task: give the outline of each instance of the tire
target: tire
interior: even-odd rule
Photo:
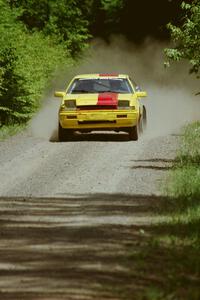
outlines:
[[[147,114],[145,106],[143,106],[143,130],[146,130],[147,126]]]
[[[138,133],[141,134],[142,134],[144,130],[143,117],[142,115],[140,118],[140,120],[138,126]]]
[[[67,141],[71,139],[73,134],[72,135],[72,131],[67,129],[62,128],[59,122],[58,131],[58,138],[60,142]]]
[[[65,140],[65,131],[61,126],[59,122],[58,129],[58,140],[61,142]]]
[[[139,127],[136,126],[132,127],[129,131],[129,139],[132,140],[137,141],[138,139],[138,128]]]

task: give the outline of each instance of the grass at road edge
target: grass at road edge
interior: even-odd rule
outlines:
[[[180,148],[178,152],[176,162],[173,169],[169,173],[166,192],[168,196],[172,199],[170,202],[170,206],[172,210],[172,217],[169,221],[178,225],[183,223],[185,227],[185,234],[188,240],[192,240],[191,241],[193,245],[194,240],[199,247],[200,245],[200,176],[200,170],[199,166],[200,160],[200,123],[196,122],[187,126],[184,130]]]
[[[160,222],[143,227],[144,239],[139,241],[139,247],[135,246],[127,258],[129,262],[132,261],[132,273],[134,280],[137,284],[138,288],[131,298],[129,292],[121,291],[122,299],[153,300],[200,300],[200,199],[200,171],[199,167],[200,159],[200,123],[196,122],[183,128],[183,133],[177,155],[173,166],[164,182],[166,197],[164,201],[159,200],[157,213],[161,216]],[[142,287],[139,289],[140,283]]]
[[[27,126],[23,124],[23,125],[16,124],[14,125],[4,126],[0,127],[0,141],[1,141],[9,137],[10,136],[12,136],[18,133],[24,129]]]
[[[104,292],[107,289],[112,295],[117,294],[114,299],[133,300],[200,300],[200,294],[200,203],[200,173],[198,165],[200,161],[200,123],[195,123],[184,127],[179,150],[173,166],[164,182],[166,195],[164,198],[159,197],[155,198],[151,207],[146,208],[146,212],[148,216],[152,216],[150,223],[145,225],[126,228],[129,236],[129,243],[124,244],[123,260],[118,260],[118,264],[122,270],[127,270],[127,275],[125,272],[121,277],[118,284],[114,286],[104,283],[103,288]],[[154,215],[161,218],[154,219]]]
[[[166,195],[169,199],[165,204],[161,205],[160,211],[161,215],[165,215],[164,221],[162,221],[153,228],[153,240],[150,242],[155,244],[154,251],[152,247],[148,247],[146,259],[147,265],[151,265],[148,261],[158,253],[157,264],[153,269],[152,275],[156,277],[158,282],[147,288],[145,296],[140,299],[155,300],[196,300],[200,299],[200,257],[199,253],[200,249],[200,170],[199,166],[200,160],[200,122],[196,122],[183,128],[183,133],[180,146],[172,170],[170,170],[166,181],[164,182]],[[161,277],[165,277],[165,285],[161,284],[162,280]]]

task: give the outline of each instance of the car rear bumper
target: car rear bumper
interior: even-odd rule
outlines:
[[[76,112],[78,111],[72,112],[59,112],[59,120],[62,128],[78,130],[85,129],[108,129],[108,130],[125,128],[135,126],[138,124],[139,115],[137,111],[124,110],[122,111],[117,110],[115,111],[104,111]]]

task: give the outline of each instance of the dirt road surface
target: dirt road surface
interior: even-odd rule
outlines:
[[[148,236],[148,229],[157,219],[156,208],[162,197],[162,193],[159,186],[167,171],[171,166],[177,149],[177,135],[170,135],[151,139],[143,137],[137,142],[128,141],[127,135],[121,134],[104,134],[98,133],[76,137],[73,141],[62,143],[52,142],[34,137],[24,133],[0,143],[0,299],[40,300],[55,299],[85,299],[137,299],[141,290],[155,281],[160,279],[152,277],[150,273],[146,274],[140,272],[133,259],[133,253],[141,253],[145,240]]]

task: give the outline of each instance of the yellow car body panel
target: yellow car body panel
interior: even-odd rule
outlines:
[[[133,84],[127,75],[121,74],[117,75],[97,74],[85,74],[83,75],[79,75],[73,78],[63,95],[59,111],[59,120],[60,126],[64,129],[71,129],[75,131],[81,131],[82,129],[97,130],[101,129],[106,130],[121,130],[133,127],[138,125],[140,119],[141,113],[141,108],[139,99],[140,97],[135,89]],[[121,101],[125,101],[129,103],[129,107],[125,108],[116,107],[113,109],[108,109],[102,105],[98,106],[99,98],[99,93],[83,93],[73,94],[68,92],[70,87],[77,78],[77,80],[92,79],[100,79],[115,78],[126,79],[133,90],[133,93],[117,93],[117,102]],[[76,108],[74,109],[66,108],[66,104],[69,100],[76,104]],[[102,95],[102,104],[106,101]],[[107,93],[108,99],[111,93]]]
[[[136,100],[133,96],[123,94],[125,95],[119,95],[118,100],[129,100],[132,106],[136,106],[134,110],[127,110],[123,109],[123,110],[118,109],[110,110],[103,109],[93,110],[69,111],[67,111],[60,109],[59,114],[60,125],[64,128],[74,129],[89,128],[93,129],[98,128],[112,128],[125,127],[129,127],[137,125],[139,118],[139,106]],[[72,97],[67,95],[64,97],[63,104],[65,100],[75,100],[77,106],[88,106],[93,105],[91,106],[97,105],[98,98],[98,94],[91,94],[85,95],[76,95],[76,97]],[[84,124],[84,121],[97,121],[96,124],[91,122],[91,124]],[[67,117],[73,117],[77,119],[71,119]],[[104,119],[105,123],[102,122]]]

